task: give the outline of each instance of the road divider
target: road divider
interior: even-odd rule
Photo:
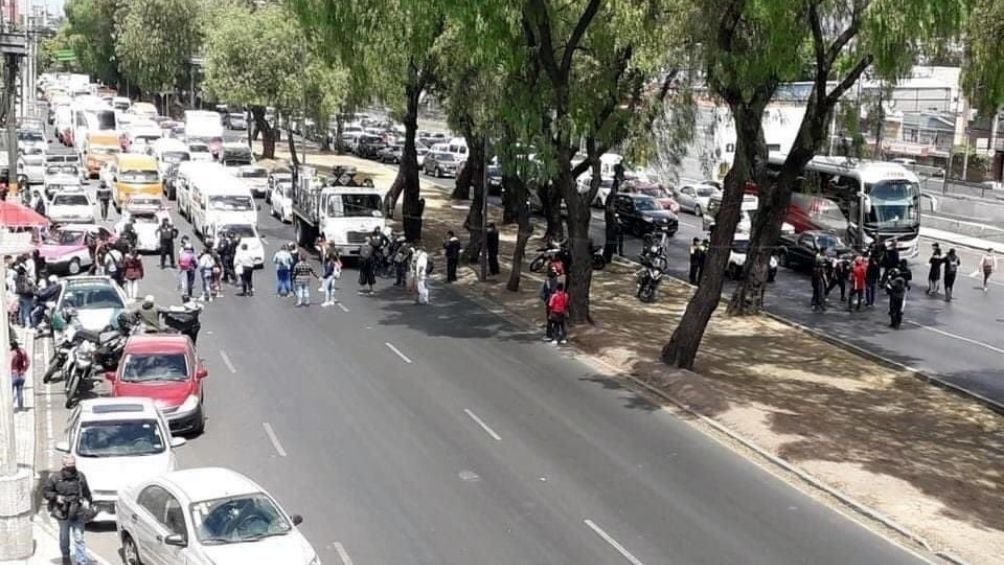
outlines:
[[[402,353],[399,349],[389,342],[385,342],[386,346],[407,364],[412,364],[412,360]]]
[[[334,542],[334,547],[339,557],[344,565],[353,565],[353,562],[349,555],[342,544],[338,542]]]
[[[627,561],[633,565],[644,565],[643,563],[627,550],[627,549],[590,519],[585,519],[584,523],[598,535],[602,539],[608,544],[618,551]]]
[[[276,451],[280,457],[286,457],[287,454],[280,442],[277,435],[272,427],[270,423],[264,421],[263,426],[267,435]]]
[[[231,372],[236,374],[237,371],[235,367],[224,350],[221,349],[220,352],[221,357],[224,363]]]

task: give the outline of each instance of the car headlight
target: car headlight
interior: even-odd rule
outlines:
[[[647,222],[654,222],[654,218],[646,216],[644,216],[643,219]]]
[[[177,412],[190,412],[194,410],[198,407],[199,403],[199,398],[194,395],[189,395],[183,403],[178,407]]]

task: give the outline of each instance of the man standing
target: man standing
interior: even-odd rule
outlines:
[[[461,250],[461,243],[452,230],[447,232],[447,237],[443,245],[447,263],[447,282],[451,283],[457,280],[457,271]]]
[[[889,305],[890,327],[899,328],[902,322],[906,296],[909,287],[907,282],[902,276],[897,268],[891,268],[887,274],[887,278],[886,289],[889,296]]]
[[[709,250],[710,246],[709,238],[702,241],[698,257],[697,285],[698,283],[699,285],[703,277],[703,273]]]
[[[187,296],[191,297],[194,291],[195,273],[197,266],[197,259],[192,244],[186,242],[179,258],[180,273],[182,282],[183,296]]]
[[[826,274],[828,261],[821,252],[817,252],[811,278],[812,292],[811,306],[813,311],[825,312],[825,296],[828,283]]]
[[[867,259],[866,274],[865,300],[867,308],[874,306],[878,284],[881,277],[880,261],[876,254],[870,254]]]
[[[556,291],[559,285],[557,274],[553,271],[549,270],[539,292],[540,297],[545,306],[545,334],[544,341],[550,341],[554,339],[553,328],[551,321],[550,298]]]
[[[10,369],[15,403],[15,409],[19,411],[24,409],[23,394],[26,373],[30,365],[30,361],[26,353],[19,346],[18,342],[12,339],[10,343],[11,361]]]
[[[548,321],[552,328],[551,333],[553,338],[551,344],[567,344],[566,316],[569,304],[569,297],[567,293],[564,289],[563,283],[558,283],[556,288],[549,298],[548,305],[549,314]]]
[[[277,292],[278,296],[283,297],[287,296],[291,291],[290,284],[290,272],[294,263],[292,255],[284,243],[274,255],[272,259],[276,269],[277,285]]]
[[[310,293],[309,289],[311,277],[317,278],[317,274],[306,260],[299,260],[293,267],[292,272],[293,282],[297,299],[296,306],[310,307]]]
[[[486,247],[488,255],[488,260],[489,274],[497,276],[500,272],[500,267],[498,257],[500,242],[500,234],[494,222],[490,222],[487,226],[486,236]]]
[[[48,477],[42,489],[42,496],[47,502],[50,514],[59,523],[59,541],[63,565],[69,565],[73,563],[81,564],[90,562],[84,537],[84,526],[89,518],[90,508],[92,501],[90,489],[84,475],[76,469],[75,458],[71,455],[64,455],[62,462],[62,469]],[[71,555],[70,537],[74,541]]]
[[[702,248],[701,250],[700,239],[695,237],[689,249],[689,275],[688,279],[690,284],[697,285],[698,281],[698,274],[700,270]]]
[[[953,247],[948,252],[943,261],[944,267],[944,277],[945,299],[947,303],[953,299],[954,285],[961,262]]]
[[[883,284],[887,282],[891,272],[894,268],[898,270],[900,263],[900,256],[894,240],[889,240],[886,244],[886,250],[882,257],[882,265],[883,269],[882,280]]]
[[[96,191],[96,196],[99,202],[100,209],[100,213],[102,221],[107,221],[108,217],[109,204],[112,196],[112,190],[103,180],[99,185]]]
[[[247,243],[242,242],[235,254],[234,261],[235,269],[241,281],[242,289],[241,296],[254,296],[253,280],[254,264]]]
[[[855,259],[851,273],[851,282],[852,282],[850,299],[848,301],[848,311],[852,310],[853,303],[855,298],[857,299],[856,311],[860,311],[866,288],[867,272],[867,266],[863,257],[859,256]]]
[[[156,232],[160,247],[160,266],[163,270],[166,265],[166,259],[170,259],[170,268],[176,268],[174,249],[174,241],[178,234],[177,230],[170,222],[168,218],[164,218],[161,223]]]
[[[19,263],[16,268],[15,289],[18,299],[18,309],[19,319],[21,326],[26,328],[30,326],[31,312],[33,308],[34,304],[35,293],[37,289],[35,282],[29,275],[23,263]]]
[[[430,265],[431,265],[427,252],[422,247],[415,247],[415,269],[414,278],[416,282],[416,303],[421,305],[429,304],[429,298],[428,277],[431,271]]]

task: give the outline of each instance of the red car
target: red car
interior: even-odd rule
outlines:
[[[672,193],[661,185],[641,180],[626,180],[622,188],[622,192],[643,194],[654,198],[662,208],[678,214],[680,210],[678,202],[672,197]]]
[[[197,357],[193,343],[187,336],[176,334],[133,335],[127,343],[117,371],[106,373],[106,377],[111,383],[113,397],[144,397],[152,399],[168,421],[172,432],[200,434],[204,429],[205,419],[203,379],[208,375],[208,371]]]

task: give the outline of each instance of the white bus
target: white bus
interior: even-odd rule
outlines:
[[[857,247],[864,248],[874,242],[894,241],[902,257],[914,257],[919,253],[918,240],[921,220],[920,203],[921,191],[918,177],[900,164],[839,157],[820,156],[813,159],[805,168],[802,182],[794,190],[786,221],[798,232],[810,229],[835,229],[834,217],[843,217],[848,241]],[[785,155],[771,154],[768,166],[772,174],[776,174],[784,163]]]
[[[210,174],[197,176],[189,187],[189,217],[194,232],[207,241],[214,232],[214,226],[228,224],[244,224],[257,225],[257,208],[250,190],[241,180],[225,172],[216,172]]]
[[[115,111],[108,107],[88,104],[82,105],[74,104],[72,112],[72,130],[70,144],[76,148],[78,154],[85,155],[87,150],[86,144],[90,133],[103,132],[113,132],[117,130],[117,122]]]

